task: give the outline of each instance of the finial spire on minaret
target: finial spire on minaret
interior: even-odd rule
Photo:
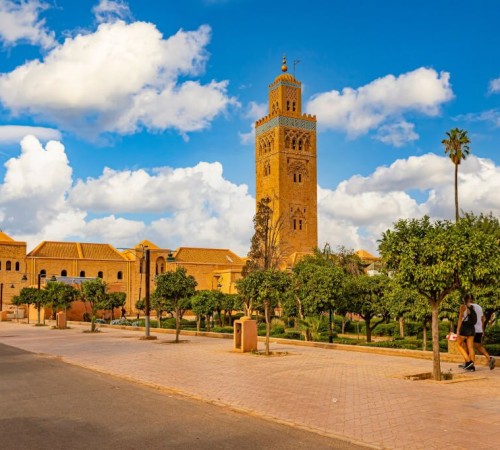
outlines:
[[[282,72],[287,72],[288,68],[286,64],[286,54],[283,55],[282,65],[281,70],[282,68]]]

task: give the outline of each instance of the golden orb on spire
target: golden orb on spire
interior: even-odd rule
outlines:
[[[286,55],[283,55],[282,65],[281,70],[282,68],[282,72],[287,72],[288,68],[286,64]]]

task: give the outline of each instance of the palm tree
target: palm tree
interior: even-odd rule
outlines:
[[[455,128],[447,132],[446,131],[447,138],[441,141],[445,149],[445,153],[448,154],[455,167],[455,219],[457,223],[459,219],[458,194],[458,166],[461,162],[461,161],[466,159],[470,152],[469,146],[470,142],[467,131]]]

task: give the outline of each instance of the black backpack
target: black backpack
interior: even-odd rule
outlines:
[[[474,325],[477,323],[477,314],[474,308],[471,304],[468,308],[468,313],[466,319],[467,323]]]

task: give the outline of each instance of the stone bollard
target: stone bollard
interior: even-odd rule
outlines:
[[[241,319],[234,322],[234,349],[237,351],[244,352],[257,351],[257,339],[258,335],[257,330],[257,325],[256,321],[251,319],[248,317],[242,317]]]
[[[64,329],[67,327],[66,324],[66,313],[61,311],[56,314],[56,328],[60,329]]]

